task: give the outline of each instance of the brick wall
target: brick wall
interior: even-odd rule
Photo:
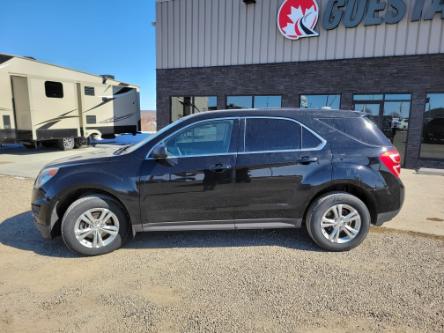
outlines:
[[[418,160],[421,139],[422,121],[426,92],[444,92],[444,54],[433,55],[337,60],[329,61],[230,66],[157,70],[157,121],[159,129],[170,122],[170,96],[199,95],[218,96],[218,108],[225,109],[225,100],[227,95],[282,95],[282,107],[299,107],[299,94],[318,94],[341,93],[341,108],[350,110],[353,106],[352,97],[354,93],[412,93],[412,99],[405,167],[414,168],[421,166],[444,167],[444,161]]]

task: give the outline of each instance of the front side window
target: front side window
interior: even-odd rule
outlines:
[[[217,109],[217,96],[176,96],[171,98],[171,121],[174,121],[183,117],[186,116],[197,113],[209,111]]]
[[[422,140],[420,153],[420,157],[423,158],[444,159],[444,93],[431,93],[427,94],[425,110],[423,120]]]
[[[45,91],[46,97],[51,98],[63,98],[64,94],[63,93],[63,86],[61,82],[47,81],[45,81]]]
[[[327,109],[340,109],[340,95],[336,94],[331,94],[327,95],[300,95],[300,108]]]
[[[225,120],[209,121],[194,125],[183,130],[169,138],[164,142],[167,153],[170,156],[183,156],[206,155],[222,154],[230,152],[231,139],[234,126],[234,120],[230,119]]]
[[[248,152],[273,151],[301,149],[301,126],[293,121],[284,119],[262,118],[246,118],[245,145],[245,151]]]

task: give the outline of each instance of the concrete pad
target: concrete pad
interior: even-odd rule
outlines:
[[[97,150],[97,151],[105,149],[116,149],[120,146],[112,145],[98,145],[94,147],[87,147],[66,151],[61,151],[56,149],[44,148],[40,148],[31,150],[27,149],[20,145],[5,145],[0,148],[0,174],[13,176],[17,176],[35,178],[44,166],[54,160]]]
[[[440,236],[444,236],[444,177],[440,176],[419,174],[412,170],[402,169],[401,174],[401,178],[406,188],[405,202],[399,214],[391,221],[384,224],[382,228],[387,228],[435,235]]]
[[[420,174],[429,175],[439,175],[444,176],[444,169],[426,168],[421,168],[417,170],[416,173]]]

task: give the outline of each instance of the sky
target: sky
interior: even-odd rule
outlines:
[[[155,110],[156,101],[155,62],[155,28],[152,24],[155,20],[155,0],[7,0],[0,0],[0,53],[4,53],[34,57],[38,60],[95,74],[113,74],[117,80],[139,85],[141,92],[141,110]]]

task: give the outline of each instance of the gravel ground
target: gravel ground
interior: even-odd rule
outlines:
[[[346,253],[330,253],[318,251],[303,230],[150,233],[140,234],[124,248],[108,255],[90,258],[78,258],[66,250],[61,240],[44,241],[33,227],[29,210],[30,191],[32,184],[31,180],[0,177],[0,332],[32,331],[47,332],[101,331],[108,332],[254,332],[358,332],[363,331],[386,332],[444,332],[444,240],[438,237],[426,237],[381,229],[373,229],[364,243],[353,251]]]

